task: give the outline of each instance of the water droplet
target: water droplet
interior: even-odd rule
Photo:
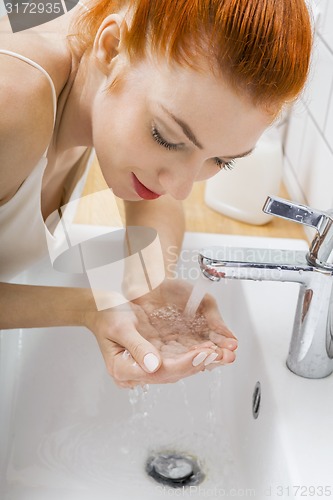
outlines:
[[[149,384],[146,384],[142,386],[142,390],[143,394],[147,394],[149,389]]]

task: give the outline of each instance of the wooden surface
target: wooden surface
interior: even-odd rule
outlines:
[[[240,222],[225,216],[209,208],[204,201],[204,183],[200,182],[195,184],[191,194],[184,202],[184,206],[186,219],[186,231],[241,235],[306,239],[305,234],[301,226],[276,217],[267,224],[260,226],[251,225]],[[102,198],[102,202],[98,204],[98,209],[92,209],[92,204],[86,203],[80,205],[76,219],[78,223],[106,225],[118,225],[117,218],[113,214],[116,208],[112,204],[112,197],[108,196],[107,190]],[[83,194],[84,195],[108,189],[101,172],[97,160],[95,160],[89,173]],[[124,221],[122,200],[117,199],[117,204],[123,223]],[[288,194],[282,186],[280,195],[288,199]]]

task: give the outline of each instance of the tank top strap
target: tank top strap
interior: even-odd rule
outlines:
[[[52,79],[49,74],[44,68],[34,61],[22,55],[15,52],[3,49],[0,49],[0,54],[3,54],[14,57],[23,61],[29,64],[42,72],[48,80],[50,84],[52,92],[53,106],[54,115],[53,120],[53,126],[54,128],[56,118],[57,106],[57,97],[55,87]]]

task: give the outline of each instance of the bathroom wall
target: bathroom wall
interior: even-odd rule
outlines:
[[[312,65],[308,83],[302,98],[292,109],[284,138],[284,180],[291,197],[296,201],[307,203],[316,208],[324,209],[333,208],[333,29],[333,0],[312,0],[313,11],[316,30],[314,51],[312,59]]]
[[[0,17],[6,14],[6,9],[5,9],[3,0],[0,0]]]

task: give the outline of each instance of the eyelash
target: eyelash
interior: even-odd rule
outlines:
[[[170,151],[175,151],[180,149],[180,145],[178,144],[170,143],[163,138],[155,126],[152,126],[152,130],[151,131],[153,139],[160,145]]]
[[[153,124],[151,131],[152,136],[156,143],[157,143],[161,146],[170,151],[176,151],[180,149],[181,149],[181,145],[179,144],[170,143],[163,138],[157,129]],[[215,163],[221,170],[225,169],[228,170],[232,170],[234,166],[235,161],[233,160],[226,162],[218,158],[214,158]]]
[[[214,160],[217,166],[222,170],[231,170],[233,169],[235,164],[235,160],[231,160],[227,162],[224,161],[218,158],[215,158]]]

